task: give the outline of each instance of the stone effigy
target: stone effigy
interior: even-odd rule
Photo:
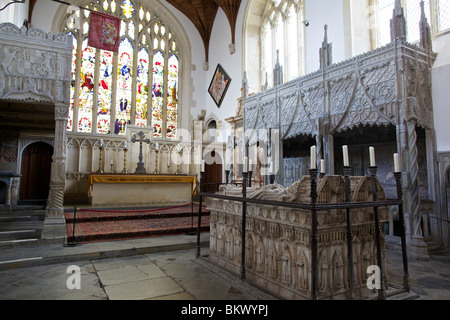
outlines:
[[[246,281],[276,296],[286,299],[311,299],[312,278],[311,273],[311,210],[268,205],[256,203],[247,203],[245,251]],[[347,256],[346,208],[318,210],[318,299],[345,299],[348,288],[348,263],[353,263],[354,288],[357,298],[364,298],[375,293],[366,288],[366,280],[370,275],[367,271],[368,266],[377,265],[376,239],[374,223],[374,207],[351,209],[353,237],[353,261],[349,262]],[[208,208],[211,212],[210,241],[210,262],[239,275],[241,263],[241,240],[242,203],[225,199],[207,198]],[[286,188],[280,185],[267,185],[262,188],[247,188],[247,198],[309,204],[310,200],[310,176],[303,176],[301,180]],[[318,196],[318,204],[345,202],[345,182],[343,176],[326,176],[318,180],[317,190]],[[364,202],[373,201],[372,182],[370,177],[351,177],[351,202]],[[237,197],[242,195],[241,188],[230,185],[220,187],[219,194]],[[389,220],[387,208],[379,207],[380,225]],[[382,201],[386,199],[382,186],[378,183],[378,200]],[[384,231],[382,230],[381,244],[383,261],[385,261]],[[383,269],[385,284],[387,283],[386,273]]]

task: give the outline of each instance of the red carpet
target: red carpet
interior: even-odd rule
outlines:
[[[142,210],[98,210],[78,209],[76,214],[75,233],[73,237],[73,218],[74,214],[73,210],[65,212],[66,224],[66,233],[68,243],[80,243],[130,239],[151,237],[167,235],[184,234],[191,232],[197,232],[198,210],[198,205],[194,205],[192,219],[192,208],[190,204],[185,206],[179,206],[168,208],[157,208]],[[203,206],[202,215],[201,232],[209,232],[209,212]]]

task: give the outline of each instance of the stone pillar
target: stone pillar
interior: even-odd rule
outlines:
[[[416,121],[412,120],[406,124],[407,133],[408,155],[407,159],[408,177],[408,182],[405,194],[406,199],[406,211],[409,212],[410,232],[411,237],[410,240],[410,248],[412,256],[420,260],[429,260],[428,249],[426,244],[425,244],[421,230],[420,196],[419,189],[419,168],[417,160],[418,158],[417,140]]]
[[[12,186],[11,188],[12,180],[11,178],[7,186],[6,194],[5,205],[5,209],[12,211],[11,200],[11,192]]]
[[[46,208],[46,218],[44,222],[44,226],[42,236],[43,239],[52,239],[63,242],[65,238],[65,223],[63,203],[64,201],[65,177],[66,149],[66,133],[69,105],[62,103],[57,103],[55,106],[55,131],[53,160],[51,166],[50,188],[47,207]]]

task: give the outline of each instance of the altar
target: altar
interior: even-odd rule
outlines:
[[[100,206],[148,206],[169,205],[186,204],[192,202],[192,197],[196,192],[197,185],[195,176],[178,175],[128,174],[93,174],[89,176],[88,185],[88,197],[91,205]]]

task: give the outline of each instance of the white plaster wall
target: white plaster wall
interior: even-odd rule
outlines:
[[[203,69],[203,65],[205,60],[205,53],[202,38],[192,22],[183,14],[165,0],[159,1],[170,10],[178,20],[185,30],[187,35],[188,35],[191,46],[192,65],[190,69],[191,73],[193,96],[193,100],[189,102],[191,107],[191,116],[195,121],[203,108],[205,109],[206,98],[205,93],[201,91],[207,86],[205,72]]]
[[[237,99],[241,97],[241,90],[243,77],[242,62],[242,37],[243,29],[242,27],[247,1],[242,1],[239,12],[236,26],[235,39],[236,45],[234,54],[230,54],[229,47],[228,47],[231,42],[231,29],[227,18],[223,10],[219,8],[213,28],[210,42],[209,69],[206,73],[206,86],[203,91],[206,97],[206,109],[207,111],[206,118],[214,114],[222,122],[218,124],[220,132],[217,141],[224,142],[227,135],[226,130],[230,128],[228,123],[223,120],[236,115]],[[232,80],[220,108],[219,109],[207,91],[214,73],[218,64],[221,65]]]
[[[306,64],[306,73],[310,73],[319,69],[320,65],[319,53],[324,37],[324,25],[328,24],[328,42],[333,44],[333,63],[347,59],[346,55],[345,40],[344,9],[344,0],[305,0],[305,19],[309,21],[310,25],[306,29],[305,34],[306,52],[305,56]]]
[[[48,32],[51,31],[55,33],[61,32],[58,30],[52,30],[53,19],[57,10],[60,5],[68,8],[69,6],[59,4],[59,3],[49,0],[37,0],[33,10],[31,24],[32,22],[32,27],[41,29]]]
[[[25,3],[17,3],[11,4],[2,11],[0,11],[0,23],[5,23],[7,22],[12,23],[19,27],[23,25],[24,20],[28,18],[28,14],[29,0],[25,0]],[[0,8],[2,8],[6,5],[12,1],[6,0],[0,0]]]
[[[433,42],[433,51],[438,54],[437,58],[433,66],[432,73],[432,92],[434,112],[434,118],[438,152],[450,151],[450,128],[448,124],[450,119],[450,33],[449,33],[436,37]]]

